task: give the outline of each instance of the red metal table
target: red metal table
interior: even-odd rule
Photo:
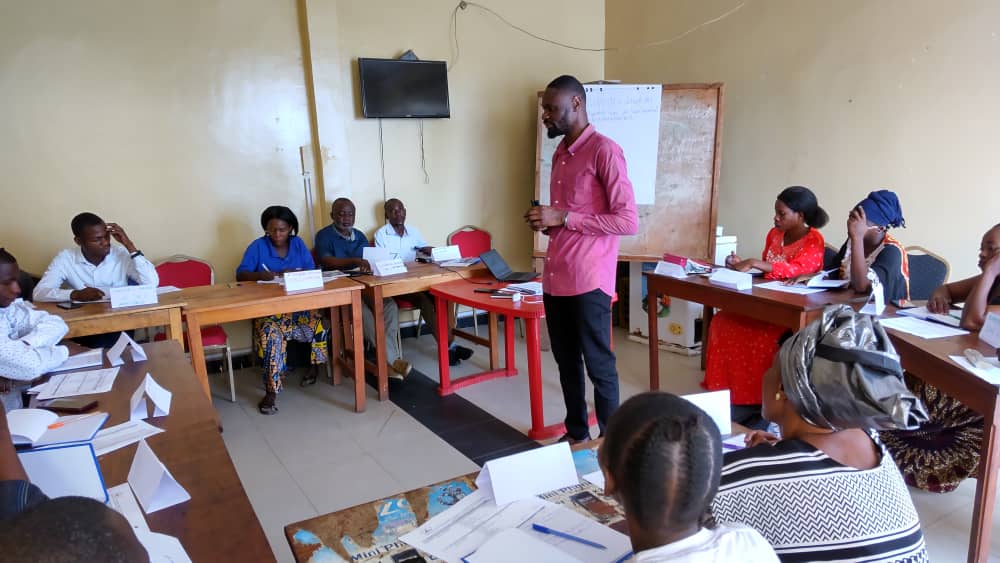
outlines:
[[[518,372],[515,364],[514,341],[514,318],[524,318],[527,355],[531,424],[528,435],[531,439],[540,440],[560,436],[566,431],[562,422],[545,427],[542,393],[541,353],[539,345],[539,321],[545,316],[541,296],[534,296],[516,303],[509,299],[492,298],[488,293],[476,293],[474,289],[487,287],[494,289],[507,286],[499,282],[489,285],[460,280],[433,285],[429,290],[435,298],[439,326],[447,326],[448,302],[457,303],[496,314],[505,316],[504,331],[504,365],[499,368],[451,380],[448,359],[448,343],[443,338],[438,342],[440,387],[438,391],[440,395],[448,395],[461,388],[492,379],[517,376]],[[496,344],[491,341],[490,348]]]

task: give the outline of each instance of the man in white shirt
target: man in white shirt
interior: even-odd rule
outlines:
[[[21,394],[30,384],[32,380],[62,364],[69,355],[68,347],[57,344],[68,333],[68,327],[60,317],[35,309],[31,304],[20,299],[21,290],[18,282],[19,270],[15,258],[4,249],[0,249],[0,394],[5,410],[9,410],[23,407]]]
[[[386,249],[391,254],[404,262],[415,262],[417,253],[430,254],[432,248],[424,239],[419,231],[414,227],[405,225],[406,215],[406,208],[399,199],[393,198],[385,201],[384,210],[387,223],[375,233],[375,245]],[[401,298],[410,301],[420,309],[421,315],[437,340],[438,334],[434,301],[426,291],[402,296]],[[473,354],[473,350],[456,344],[452,332],[448,329],[449,355],[449,364],[453,366],[458,365],[461,360],[468,360]]]
[[[34,290],[34,301],[100,301],[108,298],[107,289],[128,285],[130,279],[142,285],[158,285],[159,280],[155,267],[135,246],[122,227],[115,223],[106,223],[94,213],[82,213],[73,218],[71,225],[75,241],[80,248],[62,250],[53,260]],[[112,245],[111,238],[119,242],[121,246]]]

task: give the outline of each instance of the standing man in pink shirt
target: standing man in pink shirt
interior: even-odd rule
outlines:
[[[565,136],[553,154],[550,188],[551,205],[532,207],[524,216],[532,229],[550,236],[543,278],[544,305],[553,354],[557,363],[567,412],[565,422],[567,432],[561,439],[572,443],[590,439],[585,391],[584,364],[594,387],[596,415],[602,436],[609,417],[619,404],[619,388],[615,354],[610,347],[611,299],[615,289],[619,236],[637,234],[638,220],[632,184],[628,178],[625,158],[619,145],[599,133],[589,124],[586,108],[586,91],[576,78],[564,74],[547,85],[542,100],[542,119],[550,138]]]

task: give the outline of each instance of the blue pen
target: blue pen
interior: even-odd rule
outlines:
[[[554,530],[539,524],[533,523],[531,528],[535,531],[559,537],[573,541],[599,549],[606,551],[607,547],[601,544],[560,531]]]
[[[629,559],[634,555],[633,551],[629,551],[621,557],[614,562],[615,563],[623,563]]]

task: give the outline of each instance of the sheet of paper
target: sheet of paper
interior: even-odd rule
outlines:
[[[845,287],[849,284],[849,280],[829,279],[828,276],[833,273],[838,271],[838,269],[831,269],[829,270],[822,271],[809,279],[806,283],[807,287],[822,288],[838,288]]]
[[[745,448],[745,442],[746,434],[739,434],[727,438],[722,441],[723,453],[740,450]]]
[[[963,355],[949,355],[950,359],[965,369],[991,384],[1000,385],[1000,361],[996,358],[984,358],[984,360],[993,367],[988,370],[975,367]]]
[[[542,295],[543,289],[541,282],[533,281],[508,284],[505,289],[517,291],[523,294],[532,295]]]
[[[329,270],[322,273],[323,282],[326,283],[333,280],[341,278],[348,277],[350,274],[337,270]]]
[[[38,394],[48,386],[48,381],[29,388],[25,392],[29,394]]]
[[[709,277],[709,281],[714,284],[719,285],[740,291],[748,290],[752,288],[753,282],[750,274],[724,268],[720,268],[712,272]]]
[[[142,512],[128,483],[127,482],[108,489],[108,506],[123,515],[137,534],[139,530],[149,531],[148,525]]]
[[[461,260],[462,256],[458,245],[448,245],[450,246],[438,247],[433,247],[431,250],[431,257],[433,262],[438,263]]]
[[[152,416],[156,417],[168,415],[173,394],[156,383],[148,372],[143,381],[137,388],[133,394],[130,401],[131,412],[130,419],[133,421],[148,418],[148,410],[146,396],[152,401],[154,406],[154,412]]]
[[[172,536],[153,532],[146,530],[135,530],[136,537],[146,550],[150,563],[191,563],[191,560],[178,539]]]
[[[48,410],[32,408],[12,410],[6,413],[8,427],[14,444],[31,444],[37,441],[47,430],[48,426],[58,420],[58,415]]]
[[[463,559],[468,563],[508,563],[514,561],[528,562],[533,561],[551,563],[578,563],[580,560],[541,540],[538,536],[517,528],[512,528],[501,532],[488,540],[471,555]]]
[[[47,385],[38,393],[38,399],[42,400],[91,394],[103,393],[111,390],[118,372],[118,367],[79,372],[59,373],[52,376]]]
[[[171,285],[166,286],[161,286],[156,288],[157,295],[161,295],[163,294],[177,292],[182,289]]]
[[[317,268],[312,270],[307,270],[288,272],[284,275],[284,284],[286,291],[290,293],[297,292],[301,292],[323,288],[324,281],[322,271]]]
[[[173,477],[144,440],[139,442],[128,476],[128,482],[131,486],[144,510],[147,514],[190,500],[190,495]]]
[[[969,333],[966,331],[912,317],[895,317],[893,318],[882,318],[879,321],[884,328],[896,330],[929,339],[956,336]]]
[[[564,442],[488,461],[476,479],[476,486],[492,496],[499,506],[507,503],[553,490],[578,484],[579,480],[568,443]]]
[[[45,433],[33,443],[37,447],[56,444],[91,441],[109,417],[109,413],[99,412],[59,417],[56,421],[59,425],[55,428],[49,427]]]
[[[102,475],[90,442],[23,450],[17,454],[31,483],[35,484],[50,498],[69,496],[83,496],[106,502],[107,496]]]
[[[126,333],[122,332],[116,342],[107,352],[107,357],[111,366],[121,366],[124,362],[121,356],[127,347],[130,347],[133,362],[143,361],[147,359],[144,349],[137,343]]]
[[[158,302],[158,294],[156,285],[149,284],[147,285],[142,285],[115,287],[111,288],[110,293],[110,304],[112,308],[130,307],[150,304],[154,304]]]
[[[616,561],[630,551],[631,545],[626,536],[575,511],[535,497],[529,497],[498,507],[485,492],[478,490],[468,495],[446,511],[430,519],[417,529],[399,538],[406,543],[441,559],[456,562],[473,553],[493,537],[508,529],[518,528],[582,561],[598,563],[608,563]],[[554,536],[531,531],[533,522],[602,544],[608,549],[602,550]]]
[[[948,314],[938,314],[932,313],[924,306],[906,309],[898,309],[897,314],[904,316],[913,317],[925,320],[936,322],[957,328],[960,324],[961,316],[961,309],[951,309]]]
[[[598,470],[587,474],[582,477],[584,480],[593,484],[602,490],[605,488],[605,480],[604,475],[602,471]]]
[[[792,285],[788,285],[781,281],[776,280],[759,284],[756,286],[759,288],[788,293],[805,295],[809,294],[818,293],[828,290],[824,288],[809,287],[798,284]]]
[[[732,433],[731,426],[730,393],[728,389],[719,391],[682,395],[681,397],[696,405],[708,414],[717,425],[721,435],[727,435]]]
[[[868,301],[859,311],[859,313],[864,314],[877,316],[882,314],[885,310],[884,285],[872,283],[872,291]]]
[[[655,274],[670,277],[682,279],[687,277],[687,273],[683,266],[675,263],[663,261],[662,260],[657,262],[654,272]]]
[[[52,371],[54,372],[80,369],[90,367],[99,366],[103,364],[103,349],[93,349],[81,353],[70,356],[64,363]]]
[[[980,331],[979,336],[980,340],[995,348],[1000,349],[1000,316],[996,313],[988,312],[986,316],[984,324]]]
[[[103,455],[144,439],[151,436],[165,431],[140,420],[122,423],[99,431],[93,439],[93,447],[97,456]]]

